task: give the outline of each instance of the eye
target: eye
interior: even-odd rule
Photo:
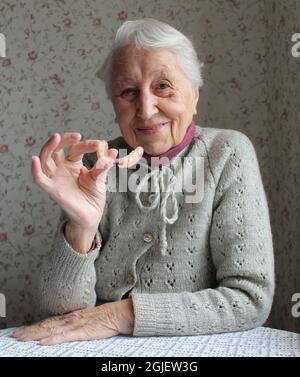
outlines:
[[[136,90],[133,88],[128,88],[124,90],[121,95],[124,96],[130,96],[136,94]]]
[[[169,88],[169,86],[166,82],[162,82],[158,84],[158,89],[162,89],[161,90]]]

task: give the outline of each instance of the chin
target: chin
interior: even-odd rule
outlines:
[[[150,155],[154,156],[158,156],[170,149],[171,148],[166,149],[166,148],[159,149],[161,148],[144,148],[145,152]]]
[[[146,140],[140,140],[141,144],[140,144],[144,149],[147,154],[152,155],[154,156],[159,155],[165,152],[171,148],[169,139],[166,140],[160,137],[156,137],[156,139],[154,140],[150,140],[144,141]]]

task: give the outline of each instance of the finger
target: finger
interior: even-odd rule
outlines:
[[[63,162],[65,159],[64,147],[65,148],[71,147],[75,144],[79,143],[82,137],[83,136],[79,133],[75,132],[70,133],[68,132],[62,134],[60,142],[53,152],[52,155],[53,158],[56,163],[57,164]]]
[[[67,132],[62,134],[61,135],[61,139],[59,144],[55,150],[56,152],[62,150],[67,147],[71,146],[73,143],[77,143],[81,140],[82,136],[80,133],[76,132]]]
[[[119,153],[117,149],[113,148],[111,148],[107,151],[107,155],[115,160],[116,160],[116,158],[118,154]]]
[[[98,146],[97,150],[96,154],[97,152],[97,157],[98,159],[103,156],[107,155],[108,149],[108,143],[104,140],[98,140]]]
[[[68,331],[64,331],[58,334],[47,337],[40,340],[40,344],[46,346],[47,346],[68,342],[77,341],[92,340],[81,328],[77,328],[77,329],[70,330]]]
[[[102,151],[98,152],[100,157],[98,159],[96,163],[93,168],[88,171],[89,170],[83,169],[82,169],[81,173],[84,174],[89,174],[89,175],[92,179],[98,183],[104,183],[108,172],[111,167],[115,164],[117,155],[118,155],[118,150],[113,148],[111,148],[107,150],[107,155],[103,155],[106,153]]]
[[[41,162],[39,157],[37,156],[32,156],[32,164],[31,168],[33,177],[36,184],[46,191],[48,191],[52,186],[52,180],[45,174],[44,173],[41,166]]]
[[[49,140],[42,148],[40,154],[41,165],[42,169],[47,176],[51,178],[55,173],[57,164],[63,161],[65,157],[63,149],[79,141],[81,137],[81,134],[75,132],[71,133],[65,133],[61,135],[59,133],[55,133]]]
[[[11,336],[19,339],[25,341],[33,340],[37,340],[41,339],[45,337],[51,336],[62,331],[62,327],[67,326],[64,316],[58,316],[56,317],[52,317],[48,319],[39,322],[35,324],[30,326],[26,326],[18,330],[11,334]]]
[[[119,150],[112,148],[99,155],[99,157],[96,163],[96,168],[102,169],[102,166],[106,164],[111,162],[115,162],[117,160],[116,157],[118,155],[118,151]]]
[[[41,167],[45,175],[46,175],[51,178],[55,173],[56,169],[56,164],[52,157],[52,154],[56,147],[59,145],[61,138],[60,134],[56,133],[44,144],[42,148],[39,156],[41,164]]]
[[[12,337],[17,337],[22,334],[23,330],[24,332],[24,327],[20,328],[9,335]]]
[[[96,177],[97,176],[102,173],[102,172],[107,171],[115,164],[115,160],[112,158],[108,156],[102,156],[102,157],[98,159],[94,167],[96,173]]]
[[[29,341],[33,341],[42,339],[46,337],[51,336],[51,331],[49,330],[42,330],[28,331],[27,328],[24,328],[23,331],[21,331],[17,333],[13,333],[11,336],[21,341],[25,341],[23,342]]]
[[[89,172],[89,173],[94,180],[101,181],[105,181],[107,174],[110,168],[114,165],[116,160],[116,156],[118,155],[118,150],[113,148],[112,148],[107,151],[107,155],[101,154],[99,158],[94,166]]]
[[[99,147],[99,141],[97,140],[86,140],[81,142],[80,142],[70,148],[68,156],[65,158],[69,161],[75,162],[83,160],[82,159],[84,154],[86,153],[90,153],[94,152],[98,153]]]
[[[133,150],[130,154],[122,158],[117,160],[118,163],[120,168],[128,168],[134,165],[140,160],[143,155],[144,151],[143,147],[139,146]]]

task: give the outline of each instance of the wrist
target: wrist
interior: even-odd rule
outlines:
[[[95,236],[97,232],[98,227],[88,228],[84,228],[72,223],[72,222],[68,221],[65,226],[64,233],[66,240],[75,251],[82,254],[85,254],[89,252],[94,244]]]
[[[115,326],[118,331],[119,334],[126,335],[131,335],[133,334],[134,326],[134,312],[133,303],[131,298],[128,298],[123,300],[111,303],[109,304],[112,305],[112,309],[114,312],[113,316],[115,320]]]

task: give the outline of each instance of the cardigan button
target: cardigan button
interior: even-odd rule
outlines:
[[[153,235],[150,233],[144,233],[144,234],[143,238],[145,242],[150,243],[153,239]]]
[[[156,197],[157,196],[153,193],[151,193],[150,195],[149,193],[148,200],[149,204],[152,204],[154,201]]]
[[[127,279],[127,283],[131,285],[132,284],[136,281],[135,280],[134,276],[130,273],[129,272]]]

